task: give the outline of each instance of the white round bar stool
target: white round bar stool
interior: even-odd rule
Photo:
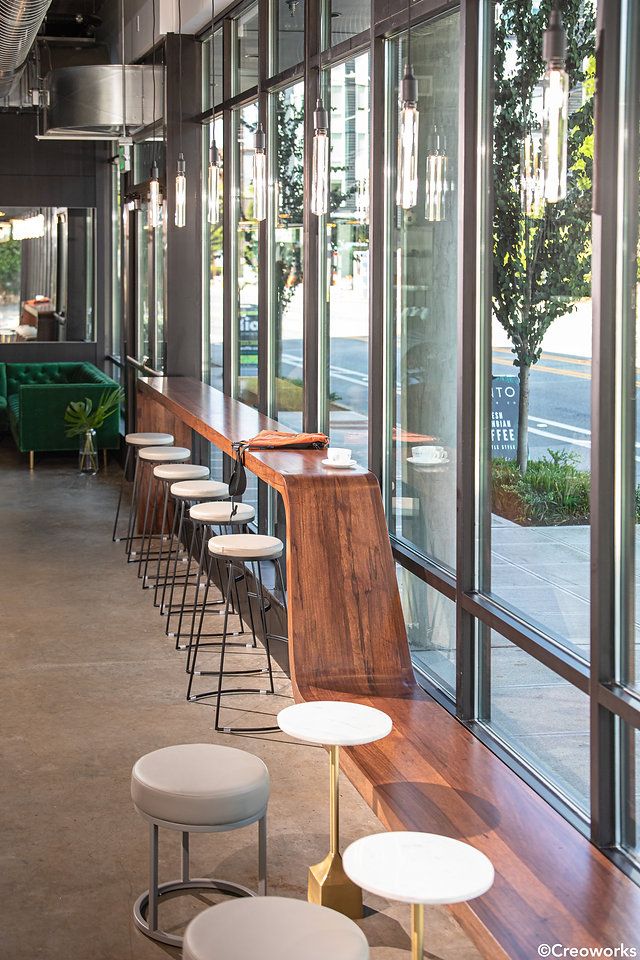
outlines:
[[[392,900],[411,904],[411,938],[412,960],[422,960],[424,951],[424,905],[429,904],[450,904],[470,900],[485,893],[494,883],[494,868],[488,857],[467,843],[441,835],[408,831],[382,833],[361,838],[350,845],[344,852],[344,869],[353,882],[373,893]]]
[[[286,610],[286,595],[280,561],[284,548],[283,542],[276,537],[244,533],[214,535],[207,544],[210,556],[223,562],[226,567],[226,585],[223,590],[225,605],[218,669],[214,671],[199,671],[198,676],[218,676],[217,689],[206,693],[193,694],[189,692],[188,699],[195,700],[212,696],[216,698],[214,729],[228,733],[257,733],[276,732],[279,728],[273,725],[266,727],[234,727],[220,724],[220,716],[223,696],[237,694],[275,695],[270,643],[274,639],[286,642],[286,638],[270,633],[267,621],[267,613],[270,607],[265,595],[262,568],[263,562],[272,561],[275,566],[276,585],[280,584],[284,605]],[[251,601],[256,601],[261,631],[260,639],[266,652],[267,665],[265,670],[225,670],[225,657],[229,643],[228,621],[236,575],[245,581],[249,614],[254,638],[256,637]],[[268,677],[268,688],[259,690],[245,687],[222,688],[224,677],[247,675],[254,672],[266,673]],[[196,673],[200,636],[196,637],[190,664],[190,679],[188,691],[191,691],[191,679]],[[250,572],[255,589],[250,590],[246,580]],[[241,505],[235,504],[236,509]]]
[[[181,480],[171,483],[169,492],[174,501],[173,522],[170,540],[169,554],[164,577],[156,580],[154,595],[154,606],[160,606],[161,615],[165,614],[165,600],[170,578],[173,585],[175,584],[184,524],[185,509],[190,505],[202,502],[224,500],[228,498],[229,494],[228,484],[210,479],[201,480]],[[176,554],[173,563],[173,574],[170,575],[172,560],[172,548],[176,544]],[[160,587],[160,579],[162,579],[162,593],[160,602],[158,602],[158,594]]]
[[[198,569],[196,575],[196,592],[193,606],[187,605],[187,584],[183,585],[182,598],[179,608],[178,625],[175,633],[169,632],[169,625],[167,621],[167,635],[176,637],[176,650],[188,650],[187,672],[195,633],[197,613],[201,611],[199,637],[222,637],[221,633],[202,633],[202,621],[209,595],[210,568],[206,561],[205,545],[213,529],[224,523],[229,530],[234,528],[246,531],[248,525],[255,517],[255,511],[251,505],[246,503],[236,503],[235,506],[228,501],[229,487],[225,484],[226,496],[216,501],[209,499],[205,502],[194,503],[189,507],[188,518],[191,528],[191,540],[188,550],[188,556],[198,559]],[[183,631],[184,614],[189,612],[192,614],[189,628]],[[239,601],[236,583],[235,585],[236,601],[233,607],[233,612],[239,612]],[[224,579],[219,575],[218,579],[223,598],[220,602],[224,604]],[[201,586],[205,586],[206,593],[201,604],[198,598]],[[244,633],[244,623],[240,612],[240,633]],[[187,520],[187,515],[183,512],[183,520]],[[173,592],[168,603],[172,604]],[[207,574],[203,581],[205,566]]]
[[[142,560],[145,554],[147,535],[152,536],[153,525],[149,530],[150,511],[152,494],[154,495],[154,523],[157,505],[155,500],[156,484],[152,469],[159,464],[180,463],[188,461],[192,455],[189,448],[177,446],[152,446],[141,448],[138,452],[138,461],[141,469],[140,478],[141,487],[146,472],[148,480],[140,546],[138,564],[138,573],[140,577]]]
[[[157,573],[155,579],[157,583],[160,571],[160,565],[164,557],[163,544],[167,524],[169,504],[169,496],[171,484],[177,481],[203,481],[208,479],[210,472],[209,468],[203,465],[180,462],[174,463],[161,464],[153,468],[154,481],[158,483],[161,489],[162,504],[162,515],[158,556]],[[151,543],[151,539],[149,537],[143,577],[143,589],[147,586],[146,582],[148,578],[148,567]],[[151,523],[151,530],[155,525],[157,500],[154,496],[153,513]]]
[[[329,747],[330,775],[329,805],[330,845],[329,853],[321,862],[309,867],[308,880],[308,898],[310,902],[328,906],[353,919],[362,918],[362,891],[360,886],[350,880],[344,871],[339,846],[339,746],[352,746],[370,743],[386,737],[392,731],[392,721],[384,711],[361,704],[342,701],[311,701],[292,705],[279,712],[277,722],[282,731],[300,740]]]
[[[370,954],[367,941],[362,931],[354,922],[334,911],[302,901],[283,897],[262,897],[257,899],[230,901],[207,908],[190,922],[185,932],[183,948],[183,960],[369,960]]]
[[[132,499],[129,511],[129,519],[127,527],[127,535],[128,535],[133,513],[137,506],[136,496],[137,492],[137,480],[138,462],[136,454],[138,449],[145,446],[154,446],[171,445],[175,442],[173,435],[165,433],[141,432],[125,434],[125,441],[127,449],[121,482],[112,536],[112,542],[119,542],[121,538],[117,536],[117,530],[123,494],[128,470],[132,456],[136,456],[132,493]]]
[[[150,887],[136,901],[133,909],[134,923],[147,936],[173,946],[182,946],[182,937],[163,931],[158,924],[158,905],[166,894],[197,889],[213,889],[241,897],[265,896],[267,891],[267,858],[266,817],[270,788],[269,771],[261,759],[243,750],[210,744],[197,743],[170,746],[146,754],[134,764],[131,780],[131,796],[137,812],[150,824]],[[258,892],[227,880],[190,877],[189,858],[189,834],[195,833],[227,832],[258,822]],[[182,832],[182,875],[180,880],[158,884],[158,832],[160,827]]]

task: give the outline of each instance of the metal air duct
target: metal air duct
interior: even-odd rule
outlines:
[[[52,0],[0,0],[0,98],[9,96],[12,88],[19,78],[32,45],[50,6]]]

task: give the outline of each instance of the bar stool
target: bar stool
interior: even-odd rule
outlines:
[[[234,507],[230,502],[209,501],[194,504],[189,508],[188,517],[191,527],[191,536],[188,556],[195,557],[198,553],[198,563],[194,606],[188,607],[186,600],[188,583],[184,584],[177,628],[174,634],[169,631],[171,610],[167,620],[167,635],[176,637],[176,649],[192,649],[197,613],[200,608],[205,609],[198,601],[206,559],[205,548],[208,539],[207,530],[213,532],[214,528],[223,525],[231,530],[240,526],[242,530],[246,530],[246,525],[255,518],[255,509],[249,505],[237,502]],[[182,629],[184,615],[187,611],[192,613],[191,624],[188,635],[188,642],[181,644],[180,640],[187,635]],[[203,603],[208,602],[210,579],[210,568],[207,564],[207,576],[204,582],[206,591]],[[221,633],[207,634],[200,634],[205,637],[221,637]],[[222,593],[224,585],[224,578],[219,576],[219,585]],[[172,607],[173,583],[168,606]],[[240,614],[241,633],[244,633],[244,625]],[[239,611],[239,600],[233,609]],[[237,600],[237,584],[234,585]],[[200,630],[203,625],[201,616]],[[185,513],[182,521],[186,519]],[[228,497],[228,485],[226,489]]]
[[[158,482],[162,491],[162,499],[163,503],[159,550],[158,555],[158,576],[163,556],[163,546],[168,514],[170,488],[172,483],[179,481],[203,481],[208,479],[210,472],[209,468],[203,465],[180,463],[169,463],[155,466],[153,472],[154,481]],[[149,538],[143,578],[143,588],[146,589],[146,584],[151,543],[151,538]],[[157,502],[154,497],[154,510],[151,525],[152,530],[155,523]]]
[[[171,463],[184,462],[190,459],[191,455],[190,449],[178,446],[152,446],[139,449],[138,460],[142,471],[146,468],[148,479],[146,501],[143,522],[143,527],[141,536],[139,567],[138,574],[140,575],[141,562],[145,552],[147,536],[147,524],[150,518],[149,516],[152,492],[156,492],[156,485],[153,473],[153,468],[158,465]],[[157,505],[154,499],[153,521],[149,535],[153,536],[152,530],[155,519]],[[140,484],[142,485],[144,473],[140,472]]]
[[[166,894],[197,889],[213,889],[241,897],[265,896],[267,891],[267,848],[266,819],[270,788],[269,772],[261,759],[245,751],[230,747],[203,743],[168,746],[141,757],[132,768],[131,795],[136,810],[150,825],[150,887],[136,900],[133,910],[134,923],[145,935],[173,946],[182,946],[182,937],[163,931],[158,925],[158,904]],[[227,832],[258,822],[258,892],[231,881],[204,878],[191,879],[189,867],[189,841],[191,833]],[[160,827],[182,833],[182,879],[158,884],[158,832]]]
[[[154,606],[160,606],[161,615],[164,615],[165,598],[169,580],[173,545],[176,544],[176,554],[173,566],[172,588],[176,582],[180,548],[183,530],[185,509],[189,506],[203,502],[223,500],[227,499],[229,495],[228,484],[208,479],[197,481],[184,480],[172,483],[170,487],[170,494],[175,501],[173,516],[173,524],[170,538],[169,553],[162,585],[162,597],[158,604],[158,594],[161,578],[157,577],[154,592]]]
[[[424,905],[429,904],[453,904],[474,899],[487,891],[494,883],[494,869],[490,860],[480,851],[466,843],[449,837],[419,832],[399,831],[366,836],[354,842],[345,850],[343,862],[346,874],[360,887],[382,897],[411,904],[411,934],[412,960],[423,960],[424,948]]]
[[[132,499],[129,514],[129,525],[131,520],[131,515],[137,505],[136,500],[138,463],[136,453],[137,449],[146,446],[158,446],[171,445],[175,442],[172,434],[140,432],[141,433],[130,433],[125,436],[125,441],[127,449],[121,482],[112,536],[112,542],[120,542],[121,538],[117,537],[117,528],[127,473],[132,455],[136,457],[132,494]]]
[[[196,916],[189,924],[185,932],[183,947],[183,960],[295,960],[369,960],[370,952],[364,933],[353,921],[330,909],[294,899],[281,897],[261,897],[256,899],[227,901],[208,908]]]
[[[225,598],[224,619],[218,671],[200,671],[199,676],[212,675],[218,678],[217,689],[213,692],[188,695],[191,700],[212,696],[216,696],[215,729],[226,733],[262,733],[278,731],[279,726],[259,727],[233,727],[220,725],[221,702],[224,695],[250,693],[259,693],[263,695],[275,695],[270,646],[270,640],[277,639],[286,642],[286,638],[271,634],[268,629],[266,615],[270,607],[265,598],[262,571],[262,564],[266,561],[274,561],[276,577],[280,584],[283,600],[286,608],[286,597],[280,561],[285,545],[276,537],[252,534],[223,534],[209,539],[208,550],[213,557],[220,559],[227,568],[226,587],[223,592]],[[248,605],[251,614],[251,600],[256,599],[262,630],[262,640],[267,658],[266,672],[269,678],[269,687],[265,690],[239,687],[223,690],[223,680],[225,676],[240,676],[248,672],[232,670],[226,672],[224,667],[226,650],[229,643],[228,621],[235,570],[245,581]],[[192,678],[195,674],[200,639],[197,635],[190,666],[190,691]],[[255,592],[249,590],[247,584],[248,568],[251,573],[255,587]]]

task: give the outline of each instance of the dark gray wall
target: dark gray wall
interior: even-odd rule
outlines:
[[[102,366],[97,358],[96,342],[44,342],[32,341],[24,343],[0,343],[0,362],[29,363],[75,361],[79,362],[86,361]]]
[[[96,144],[92,142],[64,141],[36,141],[36,116],[31,113],[0,113],[0,205],[17,206],[45,206],[90,207],[96,206],[95,170],[96,162]]]

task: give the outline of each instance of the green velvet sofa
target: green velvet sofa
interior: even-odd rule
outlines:
[[[20,452],[78,450],[78,437],[67,438],[64,414],[69,402],[90,398],[96,406],[104,391],[118,386],[115,382],[91,363],[60,362],[56,363],[0,363],[0,429],[10,429]],[[117,449],[119,445],[119,412],[115,411],[97,432],[97,446],[102,449]]]

